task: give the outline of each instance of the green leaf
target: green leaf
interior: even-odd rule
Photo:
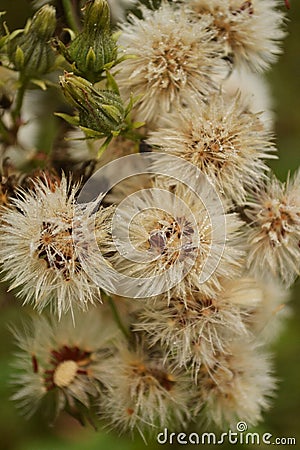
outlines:
[[[106,149],[111,141],[113,137],[113,135],[112,135],[108,137],[107,138],[101,146],[98,151],[97,156],[98,160],[102,155],[103,153]]]
[[[15,60],[17,69],[20,70],[24,65],[24,53],[20,46],[17,46],[16,52],[15,55]]]
[[[79,127],[86,135],[88,139],[99,139],[105,137],[106,135],[102,133],[97,131],[83,126],[79,126]]]
[[[95,52],[94,51],[92,47],[90,47],[86,56],[86,62],[85,60],[86,66],[86,68],[90,70],[93,70],[95,64],[96,58]]]
[[[103,71],[105,71],[111,69],[115,64],[115,60],[112,61],[107,63],[103,66]]]
[[[110,117],[117,122],[120,122],[121,118],[120,117],[120,113],[119,109],[112,105],[107,105],[103,104],[102,107],[102,108],[108,115]]]
[[[117,84],[112,74],[107,70],[106,69],[107,85],[107,89],[111,90],[117,94],[120,95],[119,89]]]
[[[47,89],[47,85],[46,82],[40,79],[31,79],[30,81],[34,84],[39,87],[43,90],[45,91]]]
[[[117,41],[121,35],[122,33],[121,31],[117,31],[113,33],[112,33],[111,37],[116,43]]]
[[[132,129],[137,129],[145,125],[147,123],[145,122],[141,122],[135,121],[137,122],[133,122],[132,125]]]
[[[17,35],[18,37],[18,35],[23,33],[23,29],[14,30],[12,33],[10,33],[8,28],[6,24],[7,23],[3,23],[3,26],[7,35],[7,39],[9,40],[13,40]]]
[[[116,60],[115,65],[116,65],[126,60],[131,59],[137,59],[137,56],[132,54],[130,55],[124,55]]]
[[[54,115],[61,118],[67,122],[68,123],[74,126],[78,126],[79,124],[79,117],[77,116],[73,116],[63,113],[54,113]]]

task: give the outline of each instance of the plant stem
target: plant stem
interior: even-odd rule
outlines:
[[[23,102],[27,84],[26,82],[21,80],[21,83],[19,88],[18,88],[15,105],[14,109],[12,112],[12,116],[14,120],[15,123],[17,119],[19,119]]]
[[[113,300],[110,296],[107,296],[108,302],[112,311],[113,316],[119,328],[127,339],[129,338],[129,332],[122,322],[115,304]]]
[[[2,136],[5,143],[9,143],[9,131],[3,122],[1,118],[0,119],[0,132]]]
[[[72,7],[71,0],[62,0],[62,3],[66,19],[68,24],[73,31],[78,31],[78,27],[75,14],[74,15],[74,11]]]

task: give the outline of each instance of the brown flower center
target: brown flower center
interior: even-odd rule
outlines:
[[[131,364],[132,371],[135,376],[138,375],[146,385],[150,386],[158,383],[161,387],[167,391],[170,391],[173,387],[176,381],[173,375],[158,368],[148,367],[141,363],[136,362]]]
[[[79,270],[80,266],[79,261],[75,254],[75,250],[72,235],[72,228],[71,221],[67,219],[65,228],[58,227],[58,226],[49,222],[43,222],[42,226],[42,230],[40,234],[40,243],[38,247],[38,257],[46,262],[48,268],[53,268],[59,270],[67,281],[70,279],[71,271]]]
[[[196,248],[193,246],[192,237],[194,231],[191,223],[183,217],[179,217],[174,220],[160,221],[156,224],[156,228],[149,233],[148,242],[150,246],[150,251],[158,255],[160,255],[164,262],[170,265],[174,263],[178,260],[183,260],[191,252]]]

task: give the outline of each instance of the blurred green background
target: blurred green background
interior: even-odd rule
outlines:
[[[10,333],[7,328],[8,323],[19,323],[22,312],[14,297],[5,293],[5,287],[2,283],[1,289],[0,314],[0,438],[0,448],[4,450],[94,450],[111,449],[133,450],[167,448],[183,448],[178,444],[162,446],[153,441],[146,446],[140,438],[122,438],[107,432],[83,428],[68,416],[63,416],[52,429],[38,415],[28,421],[19,414],[9,399],[12,393],[9,380],[11,370],[9,365],[14,351]],[[288,14],[289,21],[288,26],[289,34],[284,43],[284,52],[279,61],[267,75],[270,83],[274,100],[274,110],[276,114],[276,132],[280,159],[271,163],[272,167],[279,178],[284,179],[289,171],[292,172],[300,166],[300,10],[300,1],[290,0],[291,8]],[[293,289],[293,295],[291,303],[293,314],[286,324],[285,330],[273,347],[276,371],[279,381],[278,396],[274,399],[272,408],[264,415],[264,421],[255,431],[271,433],[275,437],[294,437],[298,440],[295,448],[300,449],[300,329],[299,325],[300,309],[300,284],[299,279]],[[28,0],[0,0],[0,9],[7,11],[6,19],[11,29],[22,27],[27,16],[31,13]],[[246,446],[223,444],[220,448],[245,448]],[[254,449],[268,447],[263,444],[259,446],[249,444],[247,448]],[[185,449],[198,447],[185,445]],[[205,444],[204,448],[216,448]]]

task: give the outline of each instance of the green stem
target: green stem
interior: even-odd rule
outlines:
[[[122,322],[115,304],[113,300],[110,296],[107,296],[108,302],[110,306],[113,316],[119,328],[122,332],[124,335],[126,339],[128,339],[130,335],[128,330],[124,325]]]
[[[27,85],[28,84],[24,81],[20,80],[21,82],[20,86],[17,92],[16,100],[14,109],[12,112],[12,116],[14,120],[15,123],[20,116],[21,110]]]
[[[77,31],[78,33],[78,27],[75,14],[71,4],[71,0],[62,0],[62,3],[65,15],[67,22],[71,29],[75,32]]]
[[[3,139],[3,140],[5,143],[9,143],[9,132],[7,128],[3,122],[1,118],[0,119],[0,134],[2,135]]]

